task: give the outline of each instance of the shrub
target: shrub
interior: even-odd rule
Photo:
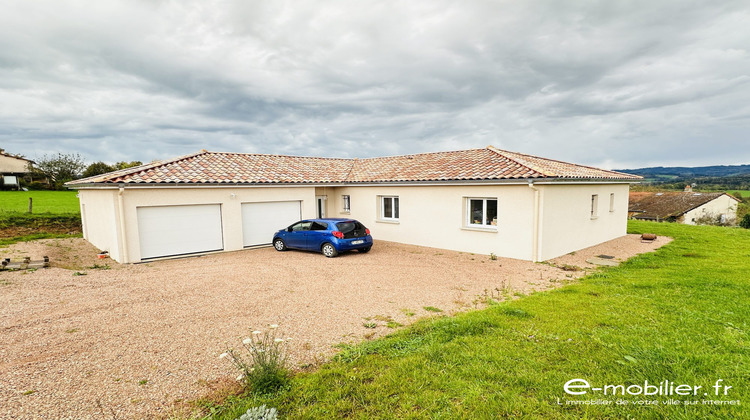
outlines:
[[[750,214],[745,214],[741,221],[740,220],[739,226],[746,229],[750,229]]]
[[[707,212],[698,217],[694,219],[695,224],[700,225],[727,226],[732,226],[736,224],[736,220],[733,216],[723,215]]]
[[[240,416],[238,420],[275,420],[278,418],[277,414],[277,410],[274,408],[268,408],[264,405],[248,409],[246,413]]]
[[[287,367],[286,348],[286,343],[290,338],[284,339],[277,336],[277,325],[271,325],[268,332],[253,331],[250,337],[242,340],[243,352],[231,349],[221,355],[220,358],[228,358],[233,365],[241,372],[237,380],[242,382],[254,392],[260,394],[266,394],[278,391],[289,382],[290,374]],[[240,354],[246,352],[247,355]]]

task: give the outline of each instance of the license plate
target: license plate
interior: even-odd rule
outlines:
[[[355,240],[357,241],[352,241],[351,244],[354,245],[363,244],[364,242],[364,240]]]

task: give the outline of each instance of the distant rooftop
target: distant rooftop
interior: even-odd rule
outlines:
[[[0,151],[0,156],[3,156],[12,158],[29,162],[34,163],[33,161],[25,158],[20,155],[16,155],[8,153],[4,151]]]
[[[634,213],[638,213],[634,217],[639,219],[658,220],[665,220],[671,218],[677,218],[692,210],[705,204],[725,194],[721,192],[709,193],[705,193],[688,191],[686,192],[630,192],[629,199],[630,199],[628,211]]]

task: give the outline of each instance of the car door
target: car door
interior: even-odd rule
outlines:
[[[324,242],[328,242],[330,234],[329,229],[327,223],[318,221],[314,221],[311,226],[310,230],[307,235],[306,249],[311,250],[318,251]]]
[[[302,249],[306,249],[306,245],[307,235],[309,233],[312,222],[308,221],[301,221],[290,226],[286,235],[285,240],[287,247],[291,248]]]

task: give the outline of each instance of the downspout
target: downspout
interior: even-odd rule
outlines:
[[[529,180],[528,185],[534,192],[533,228],[532,249],[532,262],[539,262],[539,237],[540,231],[539,227],[540,223],[540,190],[533,185],[533,180]]]
[[[123,263],[129,263],[127,242],[125,226],[124,203],[123,195],[124,191],[124,187],[120,185],[118,193],[118,201],[119,221],[120,233],[121,257]]]

